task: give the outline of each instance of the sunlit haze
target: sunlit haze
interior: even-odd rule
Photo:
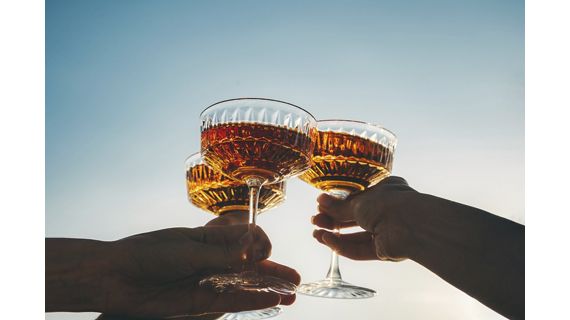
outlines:
[[[75,237],[111,240],[146,231],[176,226],[199,227],[213,217],[189,204],[184,183],[184,159],[199,149],[199,112],[216,101],[237,97],[268,97],[287,101],[306,108],[318,118],[352,119],[380,123],[398,135],[393,174],[405,177],[414,189],[477,207],[524,224],[524,2],[483,0],[461,1],[73,1],[47,0],[46,5],[46,237]],[[379,296],[365,300],[333,300],[300,296],[278,319],[499,319],[503,318],[414,262],[357,262],[341,258],[341,271],[347,281],[377,289]],[[315,214],[318,191],[296,178],[288,182],[287,201],[281,206],[261,215],[258,222],[274,243],[272,259],[298,269],[305,281],[322,279],[328,268],[329,250],[312,239],[311,215]],[[96,314],[46,314],[46,319],[94,319]]]

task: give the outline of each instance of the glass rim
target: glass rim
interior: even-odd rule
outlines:
[[[201,118],[204,113],[211,108],[215,107],[217,105],[228,102],[232,101],[249,100],[255,100],[268,101],[282,103],[296,108],[306,113],[316,121],[317,121],[315,117],[307,110],[302,107],[299,106],[285,101],[274,99],[269,98],[253,97],[242,97],[238,98],[235,98],[223,100],[210,105],[203,110],[201,112],[199,116]]]
[[[186,166],[191,162],[203,161],[202,155],[200,151],[197,152],[193,153],[186,158],[184,162]],[[195,159],[196,158],[198,159]]]
[[[374,127],[385,131],[390,135],[391,135],[393,139],[397,140],[397,137],[395,133],[394,133],[390,130],[379,124],[372,123],[358,120],[342,119],[323,119],[321,120],[317,120],[317,125],[322,122],[339,122],[350,123],[354,123],[362,125],[366,125]]]

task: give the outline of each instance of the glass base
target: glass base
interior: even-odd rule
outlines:
[[[200,281],[200,285],[204,287],[212,287],[217,293],[226,292],[233,292],[241,290],[250,291],[254,291],[273,292],[285,295],[291,295],[295,293],[297,288],[296,285],[288,281],[276,277],[261,275],[255,272],[241,272],[243,273],[220,274],[210,276]]]
[[[297,289],[297,293],[312,296],[325,298],[346,299],[360,299],[373,297],[378,293],[371,289],[356,286],[341,280],[336,280],[327,279],[319,281],[300,285]]]
[[[246,311],[234,313],[228,313],[223,315],[219,320],[250,320],[265,319],[274,317],[280,314],[283,310],[279,307],[272,307],[266,309],[258,310]]]

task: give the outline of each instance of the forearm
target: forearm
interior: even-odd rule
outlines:
[[[103,312],[106,294],[105,289],[106,275],[109,269],[108,265],[109,259],[106,255],[107,243],[93,240],[75,239],[54,239],[45,239],[46,263],[46,280],[45,284],[46,302],[46,312],[62,311],[79,312],[91,311]]]
[[[524,226],[475,208],[432,196],[420,194],[418,203],[417,214],[409,223],[414,226],[413,231],[418,247],[410,253],[410,258],[421,264],[451,284],[503,315],[512,318],[524,318]]]

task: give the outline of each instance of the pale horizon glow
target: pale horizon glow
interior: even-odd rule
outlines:
[[[524,2],[483,0],[464,2],[446,0],[397,2],[391,1],[289,1],[285,2],[245,1],[75,1],[51,0],[46,2],[46,237],[75,237],[111,240],[142,232],[176,226],[201,226],[213,217],[188,203],[185,192],[184,159],[199,149],[199,112],[219,100],[249,96],[273,98],[301,106],[320,119],[345,118],[381,124],[398,136],[393,173],[404,177],[415,189],[480,208],[524,224]],[[275,319],[503,319],[411,260],[399,263],[341,261],[341,270],[347,281],[376,289],[380,293],[374,299],[342,301],[298,296],[296,303]],[[274,247],[272,259],[296,268],[306,281],[321,279],[327,271],[329,251],[312,239],[309,217],[315,213],[318,191],[295,178],[288,183],[286,203],[260,216],[259,224],[271,238]],[[96,314],[56,314],[46,314],[46,319],[94,319]]]

